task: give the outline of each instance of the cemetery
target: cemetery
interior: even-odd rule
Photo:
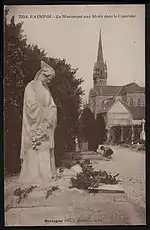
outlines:
[[[79,61],[77,48],[66,57],[67,52],[75,48],[69,49],[70,40],[68,34],[62,45],[62,40],[54,27],[57,44],[51,40],[53,33],[46,27],[44,39],[48,38],[47,47],[60,51],[58,43],[62,48],[67,45],[61,56],[59,52],[54,57],[50,51],[48,55],[47,50],[41,49],[36,39],[40,36],[37,23],[37,30],[37,36],[32,36],[33,44],[28,43],[28,37],[24,31],[24,26],[28,19],[23,22],[17,21],[17,15],[10,6],[5,8],[4,19],[5,42],[4,49],[5,54],[4,63],[5,106],[4,119],[4,147],[5,151],[4,158],[4,204],[5,226],[52,226],[63,225],[67,226],[94,225],[146,225],[145,152],[146,135],[145,112],[145,88],[135,83],[131,83],[124,85],[107,85],[107,64],[103,56],[102,38],[100,29],[97,58],[93,70],[93,88],[89,90],[89,98],[88,103],[83,103],[84,91],[82,83],[87,80],[87,74],[90,72],[84,58],[82,64],[78,62],[77,66],[70,65],[70,60],[65,58],[76,54]],[[78,76],[78,66],[86,72],[83,79]],[[30,22],[36,23],[36,18]],[[119,69],[115,69],[115,76]],[[76,36],[73,40],[76,44]],[[82,54],[87,53],[82,50]]]

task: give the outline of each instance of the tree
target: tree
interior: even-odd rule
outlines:
[[[56,104],[58,109],[58,124],[56,132],[56,144],[59,143],[59,145],[57,145],[58,152],[63,151],[73,151],[74,149],[74,144],[75,136],[77,136],[78,132],[78,119],[81,111],[80,110],[81,105],[82,101],[81,100],[81,96],[83,92],[80,86],[83,81],[82,79],[78,79],[74,76],[76,76],[76,71],[78,70],[71,69],[71,66],[67,64],[65,60],[58,60],[55,67],[56,71],[56,77],[54,78],[50,88]]]
[[[106,133],[107,135],[106,125],[105,121],[104,114],[98,114],[96,120],[95,132],[96,142],[97,148],[99,144],[103,144],[106,140]]]
[[[22,34],[22,23],[15,24],[14,17],[12,17],[9,25],[7,22],[7,17],[8,11],[6,8],[5,13],[5,25],[4,30],[5,34],[4,41],[4,83],[5,89],[4,93],[5,119],[5,129],[4,127],[5,135],[5,167],[10,171],[15,172],[19,170],[19,158],[17,157],[19,153],[20,145],[21,140],[20,139],[21,128],[22,110],[24,83],[25,73],[23,67],[23,61],[26,57],[25,53],[26,47],[26,38]],[[14,134],[15,131],[15,136]]]
[[[94,115],[89,108],[85,108],[82,113],[80,119],[80,130],[79,135],[81,140],[88,141],[88,149],[91,150],[95,151],[96,150],[95,143],[95,124],[96,126]]]
[[[81,97],[84,93],[81,88],[82,79],[77,79],[76,76],[77,69],[72,69],[70,65],[64,60],[51,58],[47,56],[44,50],[39,49],[37,45],[27,45],[25,36],[23,36],[22,23],[15,24],[15,19],[13,16],[9,24],[7,20],[8,9],[5,12],[5,26],[4,55],[5,93],[5,163],[5,168],[10,172],[19,172],[20,168],[20,150],[21,138],[22,120],[23,98],[24,90],[27,84],[34,78],[35,74],[40,67],[40,61],[42,60],[46,62],[54,68],[56,72],[56,76],[50,86],[51,92],[58,109],[58,125],[55,133],[56,151],[56,159],[58,164],[60,160],[60,155],[65,153],[65,151],[71,151],[73,148],[73,141],[78,131],[78,118],[81,111],[80,109],[82,100]]]
[[[88,146],[90,151],[91,150],[96,151],[98,147],[99,144],[103,144],[106,139],[106,133],[107,135],[106,126],[105,120],[103,115],[99,114],[97,115],[96,120],[94,116],[94,115],[89,108],[85,108],[87,109],[84,109],[80,119],[80,138],[86,140],[84,141],[88,141]]]

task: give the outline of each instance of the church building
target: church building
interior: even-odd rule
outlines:
[[[107,84],[107,80],[109,76],[107,74],[107,64],[104,60],[102,43],[101,30],[100,31],[98,47],[97,59],[94,65],[93,74],[93,87],[89,93],[89,100],[88,105],[90,109],[94,114],[96,119],[98,114],[102,114],[105,118],[106,124],[108,130],[114,126],[140,125],[142,119],[145,119],[145,88],[140,86],[134,82],[121,86],[116,85],[116,86]]]

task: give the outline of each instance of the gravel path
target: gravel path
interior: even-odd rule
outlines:
[[[146,200],[145,191],[146,191],[145,184],[146,186],[145,179],[146,170],[145,167],[145,152],[143,151],[137,151],[117,146],[109,146],[113,149],[114,153],[111,160],[109,161],[99,161],[99,162],[95,164],[95,168],[100,169],[105,169],[111,172],[112,173],[119,173],[119,177],[122,179],[126,194],[128,195],[129,199],[130,200],[139,205],[145,208],[146,203],[145,198]]]

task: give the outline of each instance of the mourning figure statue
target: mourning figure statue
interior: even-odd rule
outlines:
[[[34,80],[28,83],[25,89],[24,96],[23,113],[22,132],[21,151],[20,158],[22,162],[21,173],[20,172],[19,182],[23,183],[40,185],[44,183],[48,183],[56,174],[55,160],[54,151],[54,134],[57,122],[57,108],[55,104],[49,89],[48,85],[55,76],[55,72],[53,68],[46,63],[42,61],[41,64],[41,68],[36,74]]]

